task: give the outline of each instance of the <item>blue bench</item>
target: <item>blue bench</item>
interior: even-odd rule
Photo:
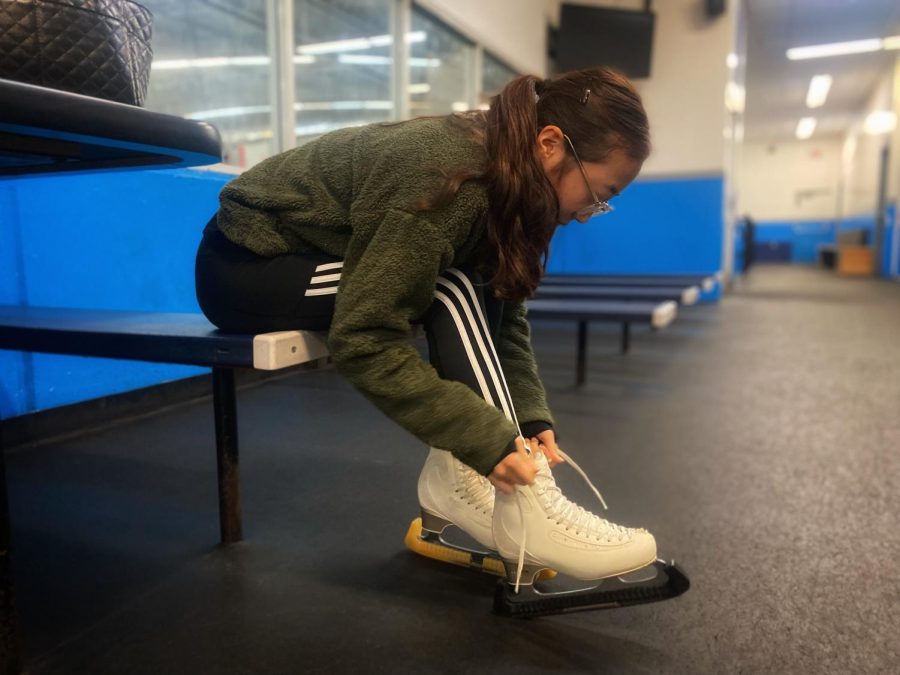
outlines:
[[[556,298],[547,298],[537,297],[527,302],[528,316],[529,320],[574,320],[578,323],[576,384],[581,387],[586,381],[588,323],[594,322],[620,323],[622,327],[621,351],[626,354],[630,347],[630,326],[634,323],[646,325],[655,330],[668,326],[677,316],[677,305],[674,301],[652,302],[604,301],[590,299]]]
[[[654,286],[700,286],[704,292],[711,291],[720,280],[720,274],[708,275],[662,275],[547,275],[541,282],[545,285],[580,285],[625,287]]]

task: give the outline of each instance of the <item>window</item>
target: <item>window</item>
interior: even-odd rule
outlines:
[[[414,8],[412,18],[410,68],[410,112],[412,116],[447,114],[454,111],[464,111],[475,107],[474,66],[474,45],[441,22],[422,11]]]
[[[154,15],[153,44],[154,57],[146,106],[150,110],[209,121],[218,128],[222,136],[226,163],[245,168],[274,153],[271,123],[270,80],[271,70],[267,44],[265,3],[258,0],[218,0],[214,3],[188,2],[181,0],[141,0]]]
[[[295,111],[297,143],[302,143],[334,129],[393,119],[393,103],[391,91],[392,66],[391,0],[294,0],[295,70]]]
[[[516,77],[517,73],[512,69],[486,51],[483,53],[482,66],[481,97],[481,103],[488,103],[489,99],[500,91],[507,83]]]

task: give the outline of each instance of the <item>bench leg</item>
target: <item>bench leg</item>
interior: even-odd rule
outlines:
[[[622,324],[621,343],[621,354],[628,354],[630,347],[630,322],[626,322]]]
[[[585,320],[580,320],[578,324],[578,353],[577,358],[576,381],[577,386],[583,385],[586,380],[587,345],[588,327],[588,322]]]
[[[213,367],[213,389],[218,476],[220,526],[221,540],[224,545],[242,540],[237,417],[234,370],[230,368]]]
[[[21,672],[21,654],[14,600],[10,552],[11,536],[5,468],[4,448],[0,436],[0,675],[15,675]]]

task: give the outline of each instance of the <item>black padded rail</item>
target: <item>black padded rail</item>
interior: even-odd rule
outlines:
[[[33,85],[0,79],[0,176],[151,166],[170,168],[211,164],[221,161],[221,139],[216,128],[207,123],[149,111],[138,107]]]
[[[655,312],[660,304],[651,302],[626,302],[562,299],[536,298],[527,302],[527,314],[529,319],[553,319],[597,321],[620,323],[651,323]]]
[[[241,335],[220,333],[203,315],[187,313],[143,313],[122,311],[10,306],[0,304],[0,349],[100,357],[179,364],[227,367],[253,367],[253,334]]]
[[[691,286],[679,287],[675,286],[669,287],[642,286],[638,287],[618,286],[583,286],[563,284],[549,285],[539,287],[535,295],[536,298],[547,299],[576,298],[593,300],[652,301],[673,301],[681,303],[685,293]]]
[[[542,284],[549,285],[567,284],[572,285],[615,286],[699,286],[704,290],[710,290],[718,278],[714,275],[548,275],[542,278]]]

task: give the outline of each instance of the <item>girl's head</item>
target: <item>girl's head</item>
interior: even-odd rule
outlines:
[[[491,283],[501,297],[520,299],[531,295],[540,281],[554,227],[576,219],[582,221],[609,208],[605,204],[634,180],[650,150],[648,121],[638,93],[626,78],[612,69],[600,67],[566,73],[544,81],[532,76],[522,76],[512,81],[492,100],[487,116],[485,144],[489,161],[485,176],[491,196],[487,238],[495,273]]]

